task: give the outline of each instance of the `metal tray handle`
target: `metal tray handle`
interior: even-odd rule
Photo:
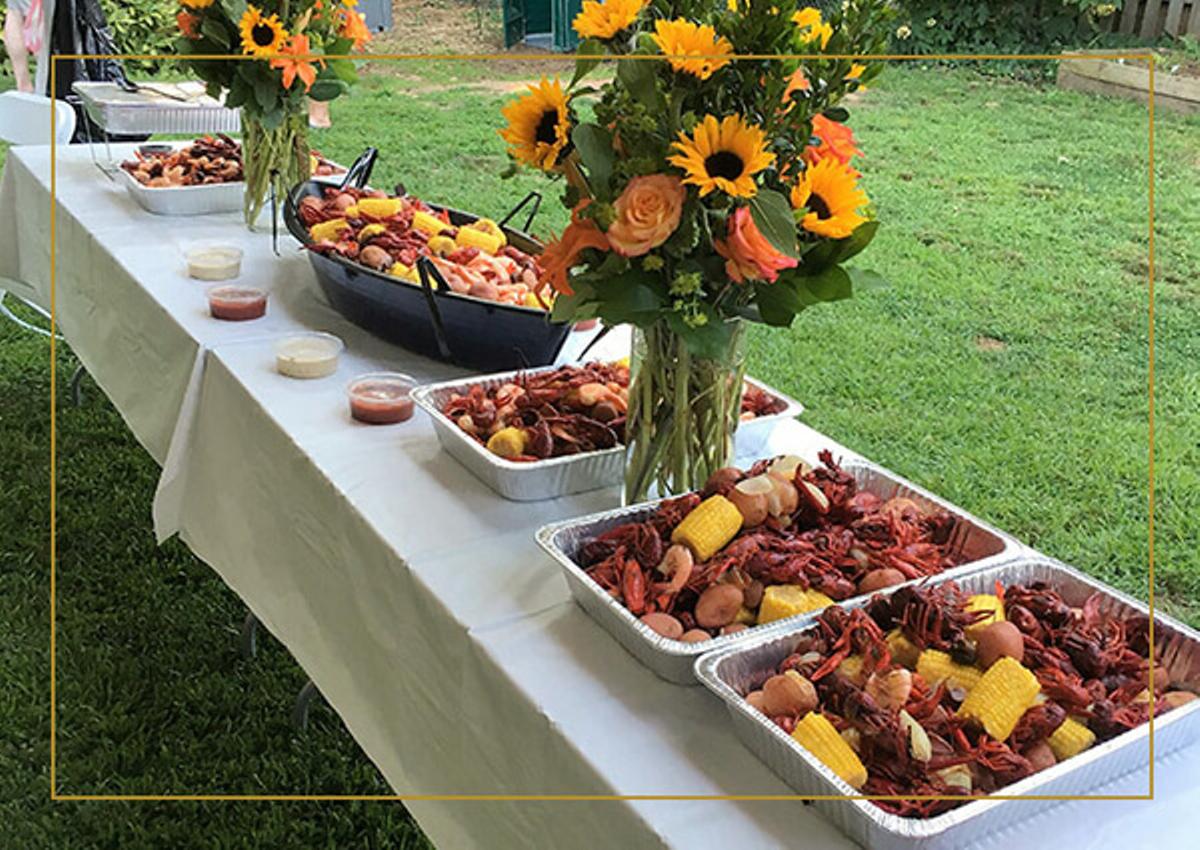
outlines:
[[[500,220],[499,225],[504,228],[519,212],[523,208],[532,200],[532,207],[527,217],[523,230],[524,233],[528,234],[534,219],[540,209],[542,199],[542,195],[536,191],[531,191]]]
[[[453,356],[447,338],[439,308],[437,304],[433,282],[438,283],[438,292],[446,292],[448,285],[438,270],[427,257],[422,256],[417,259],[417,269],[429,312],[438,349],[443,359],[453,362],[457,362]]]

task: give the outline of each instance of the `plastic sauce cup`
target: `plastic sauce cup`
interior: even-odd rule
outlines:
[[[239,277],[243,255],[242,249],[231,245],[208,245],[190,249],[185,253],[185,257],[189,276],[195,279],[209,281],[222,281]]]
[[[285,338],[275,346],[276,366],[279,373],[291,378],[310,379],[326,377],[336,371],[340,354],[344,348],[344,343],[335,335],[318,332],[311,332]]]
[[[347,388],[351,416],[356,420],[370,424],[393,424],[410,419],[414,411],[414,403],[410,395],[415,383],[413,378],[405,374],[392,372],[380,372],[362,375],[355,379]]]
[[[208,289],[207,294],[210,313],[213,318],[228,321],[243,321],[256,319],[262,317],[266,311],[268,295],[266,291],[252,287],[236,285],[219,285]]]

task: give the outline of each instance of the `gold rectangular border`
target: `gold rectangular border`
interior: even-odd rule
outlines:
[[[56,167],[56,110],[50,109],[50,253],[50,635],[50,799],[55,802],[100,801],[282,801],[646,801],[786,801],[863,800],[962,800],[960,796],[928,795],[693,795],[649,794],[623,795],[589,794],[529,795],[482,794],[319,795],[235,795],[231,794],[111,795],[61,794],[57,791],[56,772],[57,693],[56,682],[56,413],[57,409],[55,332],[57,172]],[[1153,52],[1105,54],[1105,58],[1144,60],[1148,67],[1148,329],[1148,420],[1149,432],[1148,503],[1149,643],[1154,646],[1154,411],[1155,397],[1154,374],[1154,201],[1155,179],[1154,140],[1155,66]],[[1091,53],[1051,54],[904,54],[824,55],[828,59],[891,61],[1001,60],[1044,61],[1095,57]],[[549,57],[538,54],[481,54],[397,54],[329,55],[322,58],[361,61],[455,60],[474,61],[546,61]],[[978,799],[1065,801],[1071,800],[1154,801],[1154,715],[1149,718],[1149,781],[1146,795],[989,795]],[[57,91],[57,61],[117,59],[132,60],[180,61],[178,54],[61,54],[50,57],[50,91]],[[790,60],[813,58],[806,54],[735,54],[724,58],[739,60]],[[189,59],[258,61],[248,55],[193,55]],[[610,58],[616,61],[635,60],[664,61],[667,56],[636,55]],[[1154,690],[1154,669],[1149,670],[1149,689]],[[564,65],[570,61],[571,54],[563,54]]]

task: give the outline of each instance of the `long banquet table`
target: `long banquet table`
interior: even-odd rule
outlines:
[[[670,685],[642,667],[571,601],[557,569],[532,541],[540,524],[613,506],[615,489],[531,504],[503,501],[443,452],[423,415],[397,428],[354,424],[345,411],[344,384],[359,372],[396,367],[428,382],[461,373],[388,345],[349,325],[326,304],[305,259],[285,235],[277,258],[266,235],[247,233],[236,214],[170,220],[149,215],[96,169],[85,146],[57,151],[57,317],[61,331],[147,451],[165,468],[153,510],[159,538],[175,533],[228,584],[295,657],[399,795],[785,795],[792,792],[735,738],[719,702],[702,689]],[[805,805],[794,801],[457,801],[418,799],[406,802],[424,831],[441,848],[612,847],[852,847],[852,843]],[[1156,763],[1156,801],[1148,802],[1069,802],[978,841],[973,847],[1053,847],[1177,846],[1200,794],[1196,745]],[[30,282],[49,300],[50,151],[33,147],[11,149],[0,187],[0,274]],[[268,317],[246,324],[216,322],[207,317],[203,285],[186,277],[181,250],[188,242],[213,238],[238,243],[246,252],[242,278],[271,290]],[[303,328],[331,331],[348,344],[336,377],[306,382],[287,380],[273,372],[272,339]],[[797,422],[789,422],[754,444],[738,444],[742,457],[789,451],[811,458],[824,446],[851,457],[854,452]],[[1145,794],[1148,773],[1141,770],[1094,793]]]

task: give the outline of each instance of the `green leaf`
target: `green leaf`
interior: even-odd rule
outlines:
[[[328,63],[328,67],[336,78],[348,84],[354,84],[358,79],[358,72],[353,61],[342,59],[337,60],[332,60]]]
[[[349,91],[349,86],[343,81],[339,79],[318,79],[313,85],[308,93],[308,97],[316,101],[330,101]]]
[[[733,324],[722,320],[710,305],[704,305],[704,314],[708,316],[708,322],[698,327],[692,327],[685,322],[683,316],[673,311],[667,315],[667,322],[671,329],[683,339],[692,355],[709,359],[719,358],[727,352],[732,333]]]
[[[843,268],[850,276],[855,293],[891,287],[890,281],[880,274],[872,270],[852,267]]]
[[[327,56],[343,56],[351,54],[353,50],[353,40],[348,38],[340,37],[335,39],[327,45],[324,51]]]
[[[826,109],[823,113],[824,117],[831,121],[842,123],[846,122],[849,118],[849,114],[848,110],[840,106],[836,106]]]
[[[222,53],[229,51],[232,43],[229,32],[223,25],[219,19],[213,17],[205,16],[202,20],[200,27],[201,33],[220,47]]]
[[[592,70],[599,65],[606,51],[604,43],[598,39],[588,38],[581,42],[578,47],[576,53],[579,58],[577,58],[575,70],[568,87],[570,89]]]
[[[749,206],[753,220],[757,228],[776,250],[788,257],[799,258],[796,239],[796,226],[792,208],[787,198],[779,192],[764,189],[759,191],[750,201]]]
[[[656,86],[656,73],[658,62],[645,59],[628,58],[617,63],[617,78],[634,98],[653,111],[661,111],[663,107],[662,98]]]
[[[571,135],[572,140],[587,171],[592,190],[602,201],[609,196],[608,185],[611,178],[614,155],[611,132],[591,122],[576,125]]]
[[[829,240],[818,244],[803,255],[803,267],[807,274],[814,274],[846,261],[861,252],[873,239],[878,229],[879,223],[873,220],[862,223],[849,237],[838,240]]]
[[[613,324],[643,322],[663,309],[665,301],[660,278],[638,269],[631,269],[627,272],[593,283],[598,314],[606,323]]]
[[[570,295],[559,295],[555,300],[551,311],[550,320],[554,322],[571,322],[595,317],[595,304],[587,300],[594,295],[590,287],[575,286],[576,292]]]
[[[230,108],[238,108],[246,104],[252,93],[252,89],[249,87],[241,76],[234,75],[231,81],[229,90],[225,100],[225,105]]]
[[[761,321],[771,326],[782,327],[789,326],[797,313],[801,312],[807,305],[800,297],[797,289],[791,281],[782,276],[773,284],[761,283],[755,284],[757,304]]]
[[[795,278],[798,288],[802,286],[816,299],[823,302],[827,302],[847,299],[853,296],[853,285],[849,274],[839,266],[833,266],[814,276],[803,276]]]
[[[254,82],[254,94],[255,100],[264,113],[276,108],[282,93],[281,84],[274,73],[259,75]]]

